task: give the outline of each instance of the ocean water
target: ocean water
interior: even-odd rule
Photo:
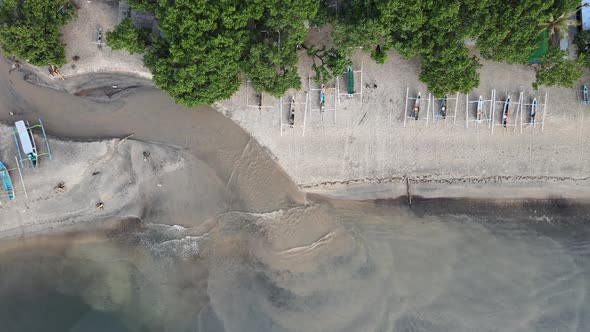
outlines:
[[[475,215],[462,213],[458,207],[444,214],[433,208],[447,203],[432,202],[412,209],[381,202],[330,201],[321,199],[303,206],[262,214],[231,212],[220,215],[206,227],[188,228],[153,224],[146,227],[51,236],[4,244],[0,253],[0,319],[3,331],[505,331],[590,331],[590,230],[584,212],[579,219],[558,213],[527,217],[515,210],[508,213]]]

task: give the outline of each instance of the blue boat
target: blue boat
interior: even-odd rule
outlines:
[[[5,165],[1,162],[0,163],[0,177],[2,180],[2,185],[3,189],[7,194],[10,200],[14,199],[15,198],[14,193],[12,182],[8,171]]]

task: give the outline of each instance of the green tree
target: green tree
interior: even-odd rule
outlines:
[[[537,47],[540,23],[547,22],[553,17],[558,17],[564,13],[571,12],[577,5],[579,1],[571,0],[554,1],[536,0],[507,1],[501,0],[485,0],[485,10],[473,13],[473,22],[480,22],[481,26],[477,30],[477,46],[484,58],[499,61],[514,63],[526,63],[530,55]]]
[[[570,18],[577,10],[574,12],[561,14],[556,19],[552,14],[547,22],[540,23],[540,27],[544,30],[548,30],[548,38],[550,39],[556,36],[560,38],[565,39],[568,37],[569,33],[568,31],[570,26],[579,26],[580,22],[575,19]]]
[[[476,57],[470,57],[466,48],[462,45],[459,47],[450,47],[442,49],[432,54],[421,57],[421,67],[420,80],[428,85],[428,89],[436,96],[442,96],[446,94],[455,92],[468,93],[479,85],[479,77],[478,70],[480,65]]]
[[[218,100],[229,98],[240,86],[238,75],[241,71],[241,60],[248,38],[246,27],[250,19],[255,19],[261,16],[261,6],[255,6],[258,0],[177,0],[173,2],[166,0],[157,0],[154,10],[159,22],[159,27],[163,35],[157,38],[144,57],[145,64],[152,72],[154,81],[158,87],[167,92],[178,102],[190,106],[213,103]]]
[[[75,16],[74,8],[68,0],[4,0],[0,10],[0,44],[5,54],[17,56],[36,66],[43,66],[51,64],[59,66],[66,64],[65,47],[59,40],[60,35],[59,28]]]
[[[350,60],[350,54],[346,50],[334,48],[327,49],[323,45],[321,49],[314,46],[307,47],[303,47],[307,49],[307,53],[313,60],[312,69],[315,73],[314,79],[316,82],[324,84],[331,80],[335,77],[344,73],[346,67],[352,64]]]
[[[577,47],[577,50],[578,54],[586,54],[590,53],[590,30],[585,30],[587,31],[581,31],[576,34],[574,38],[574,42]]]
[[[113,30],[106,33],[106,37],[107,43],[112,49],[117,50],[126,49],[130,54],[139,53],[143,53],[146,47],[147,33],[144,29],[136,29],[131,19],[126,17],[122,22],[117,25]]]
[[[259,92],[266,92],[277,97],[282,96],[289,88],[300,89],[302,80],[297,73],[298,51],[299,47],[304,41],[307,31],[305,24],[314,18],[319,7],[319,0],[270,0],[264,2],[263,13],[251,30],[249,43],[242,67],[246,75],[252,82],[254,89]]]
[[[533,88],[537,90],[540,85],[549,86],[556,86],[570,88],[574,86],[575,82],[579,80],[583,74],[583,70],[579,68],[579,64],[583,62],[583,57],[579,57],[575,62],[565,58],[567,51],[561,51],[557,48],[552,48],[544,57],[539,67],[536,71],[536,79],[533,83]]]
[[[158,0],[129,0],[129,6],[133,9],[144,12],[155,12],[158,7]]]
[[[253,45],[250,50],[248,58],[243,64],[243,68],[247,76],[251,81],[256,92],[266,92],[276,97],[284,95],[289,88],[300,89],[301,85],[301,79],[298,74],[296,64],[298,59],[295,51],[291,57],[281,56],[281,52],[277,45],[270,43],[261,43]]]

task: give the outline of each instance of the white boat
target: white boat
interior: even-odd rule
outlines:
[[[38,166],[37,165],[38,157],[36,146],[33,138],[31,132],[30,134],[28,123],[22,120],[15,122],[15,127],[18,135],[18,139],[20,142],[20,147],[22,151],[26,157],[25,159],[29,159],[34,167]]]
[[[480,96],[477,105],[477,111],[476,115],[477,123],[481,123],[482,122],[483,108],[483,98],[484,97]]]

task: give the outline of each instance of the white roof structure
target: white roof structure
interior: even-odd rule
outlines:
[[[23,120],[15,122],[15,124],[23,152],[27,155],[28,155],[35,152],[34,151],[30,137],[28,133],[28,130]]]
[[[587,0],[582,0],[581,3],[582,6],[581,11],[582,30],[590,30],[590,7],[586,6],[583,5],[589,1]]]

